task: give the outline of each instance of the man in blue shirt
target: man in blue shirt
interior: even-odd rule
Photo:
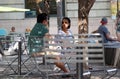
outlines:
[[[109,41],[117,41],[118,39],[117,38],[113,38],[110,36],[110,32],[109,32],[107,27],[106,26],[108,22],[107,18],[105,17],[104,16],[101,20],[101,24],[98,29],[98,33],[99,33],[103,36],[103,40],[105,44],[106,43]]]

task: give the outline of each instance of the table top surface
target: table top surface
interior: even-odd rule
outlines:
[[[104,47],[107,48],[120,48],[120,42],[114,41],[116,42],[112,42],[104,43]]]

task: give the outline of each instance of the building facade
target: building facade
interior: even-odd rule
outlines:
[[[97,17],[110,16],[111,16],[111,13],[110,6],[111,8],[110,4],[110,0],[96,0],[96,1],[93,6],[91,10],[90,9],[89,17],[94,17],[92,18]],[[65,0],[65,12],[66,16],[73,17],[78,17],[78,0]]]
[[[21,19],[28,18],[25,16],[31,17],[29,16],[35,17],[35,0],[4,0],[0,0],[1,1],[0,4],[0,5],[10,7],[22,8],[26,8],[31,9],[31,12],[25,12],[27,13],[23,12],[4,12],[0,13],[0,17],[1,17],[0,19]],[[96,1],[93,6],[90,12],[89,17],[92,18],[101,17],[105,16],[110,17],[111,15],[111,13],[110,6],[111,8],[110,4],[110,0],[96,0]],[[62,0],[63,2],[62,1],[63,5],[63,12],[64,16],[73,17],[78,17],[78,0]],[[57,11],[56,13],[56,3],[55,1],[57,0],[49,0],[51,7],[51,14],[52,14],[56,15]]]
[[[19,8],[25,8],[25,4],[24,0],[0,0],[0,6],[12,7]],[[0,19],[24,19],[25,17],[25,12],[0,12]]]

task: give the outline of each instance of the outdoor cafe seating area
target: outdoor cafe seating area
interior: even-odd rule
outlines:
[[[39,57],[35,58],[30,56],[27,47],[27,39],[29,38],[22,34],[17,34],[19,35],[12,35],[0,36],[1,42],[1,46],[2,50],[4,53],[5,54],[0,56],[2,56],[0,62],[1,68],[0,72],[2,72],[2,74],[0,74],[1,77],[6,75],[7,76],[11,76],[18,75],[23,77],[21,78],[26,78],[31,76],[32,75],[39,76],[45,79],[56,79],[56,75],[58,79],[60,78],[61,79],[61,75],[63,75],[64,74],[60,74],[54,75],[56,74],[51,74],[46,76],[47,73],[48,75],[48,72],[56,73],[60,70],[58,68],[54,71],[55,67],[56,68],[54,64],[46,64],[44,64],[52,61],[43,61],[44,57]],[[90,77],[94,75],[99,72],[100,73],[99,75],[100,77],[104,77],[105,74],[103,74],[104,67],[105,62],[102,62],[103,64],[104,65],[100,66],[102,64],[95,64],[94,66],[94,63],[92,64],[88,64],[94,68],[95,67],[95,71],[93,70],[84,70],[84,67],[78,67],[78,70],[81,70],[82,68],[82,73],[81,71],[77,71],[76,70],[77,65],[75,64],[76,63],[82,63],[86,61],[78,61],[76,60],[75,59],[76,54],[73,59],[75,60],[73,60],[67,60],[66,58],[66,62],[70,63],[70,67],[73,71],[67,74],[71,75],[72,79],[77,77],[78,78],[80,79],[84,76],[80,74],[88,75],[90,75],[86,77]],[[91,49],[92,47],[89,50],[85,48],[83,51],[78,47],[77,51],[76,48],[71,50],[63,50],[49,49],[45,49],[45,51],[49,51],[64,52],[68,51],[79,52],[89,52],[89,51],[98,52],[98,48],[97,51],[96,50],[94,46],[92,51]],[[110,68],[112,69],[107,71],[109,72],[112,72],[112,76],[116,75],[117,73],[117,69],[115,68]],[[77,40],[71,39],[71,41],[79,42],[80,40],[83,41],[87,40],[89,39],[82,40],[84,39],[77,39],[79,38],[75,39]],[[76,47],[79,45],[77,43],[77,46],[73,44],[69,44],[65,42],[65,44],[60,44],[64,46],[67,44]],[[59,41],[61,39],[48,39],[51,40]],[[83,45],[80,43],[79,46],[81,45],[82,46],[88,46],[88,44]],[[95,62],[96,59],[97,58],[90,58],[95,60],[92,60]],[[89,55],[89,53],[86,58],[89,60]],[[12,48],[11,52],[9,51],[10,47]],[[79,76],[74,75],[76,74],[76,72],[80,73],[76,75],[78,75]],[[97,36],[96,40],[100,40]],[[93,54],[93,55],[90,55],[94,57],[94,55],[94,53],[90,53]],[[90,45],[91,47],[93,42],[93,40],[92,42]],[[14,45],[16,48],[10,46]],[[109,75],[108,77],[111,77],[111,73]],[[68,57],[72,55],[66,55]],[[87,73],[83,73],[86,71],[88,71]],[[104,49],[103,50],[102,48],[102,52],[104,52]],[[98,46],[99,46],[99,44],[95,44]],[[55,61],[53,59],[52,63]],[[45,47],[49,47],[51,46],[47,46]],[[101,52],[101,56],[103,55]],[[90,62],[86,62],[87,64]],[[81,66],[81,64],[78,65],[79,66]],[[43,70],[47,68],[47,70]],[[79,35],[75,36],[78,37],[78,36]],[[103,48],[105,46],[101,47]],[[62,60],[61,60],[62,62],[64,61]],[[72,59],[71,56],[70,58]],[[70,62],[73,61],[75,62]],[[44,71],[45,73],[42,72]],[[46,41],[45,43],[47,43]],[[98,57],[100,57],[99,55]],[[104,61],[104,59],[102,60]],[[55,36],[56,38],[56,35]],[[84,58],[84,55],[83,56]],[[37,64],[38,63],[40,64]],[[98,70],[99,69],[101,70]]]

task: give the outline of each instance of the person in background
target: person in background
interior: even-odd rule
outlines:
[[[13,40],[14,39],[16,35],[17,35],[16,30],[14,26],[12,26],[10,32],[9,31],[10,39]]]
[[[11,27],[11,31],[9,32],[15,32],[15,27]]]
[[[12,27],[11,28],[9,35],[17,35],[16,32],[16,30],[14,26]]]
[[[40,56],[45,54],[46,53],[42,50],[43,48],[42,47],[44,46],[42,38],[43,39],[44,37],[47,38],[51,38],[51,35],[48,33],[49,31],[47,27],[48,23],[48,19],[46,18],[48,18],[46,13],[40,13],[42,14],[38,14],[37,18],[37,22],[33,28],[30,33],[30,37],[28,39],[28,43],[29,53],[33,56]],[[69,71],[65,68],[64,63],[60,62],[55,62],[55,65],[65,72],[67,72]],[[36,38],[35,40],[35,37],[39,37],[42,39],[37,40]],[[34,46],[38,45],[36,46],[38,46],[39,44],[40,48],[37,48]],[[59,58],[61,57],[56,57],[57,60],[61,59]],[[33,43],[31,48],[30,46],[31,42],[32,43]],[[54,54],[53,52],[52,54]],[[31,37],[33,38],[30,38]]]
[[[28,33],[32,30],[30,28],[26,28],[25,31],[25,32],[29,32]]]
[[[13,25],[10,29],[10,31],[8,35],[7,37],[6,35],[6,39],[9,40],[9,41],[10,42],[6,42],[6,47],[8,50],[11,44],[12,43],[16,37],[17,34],[14,26]],[[12,41],[11,43],[10,41]]]
[[[100,22],[102,24],[98,27],[98,31],[97,29],[98,33],[100,33],[103,37],[104,44],[105,43],[112,41],[118,41],[118,39],[116,38],[111,37],[110,33],[107,27],[107,25],[108,21],[106,17],[103,17]]]
[[[30,33],[31,29],[30,28],[26,28],[25,31],[25,38],[27,39]]]
[[[116,20],[115,24],[116,34],[117,37],[119,42],[120,42],[120,11],[118,11],[118,13],[116,15]]]

